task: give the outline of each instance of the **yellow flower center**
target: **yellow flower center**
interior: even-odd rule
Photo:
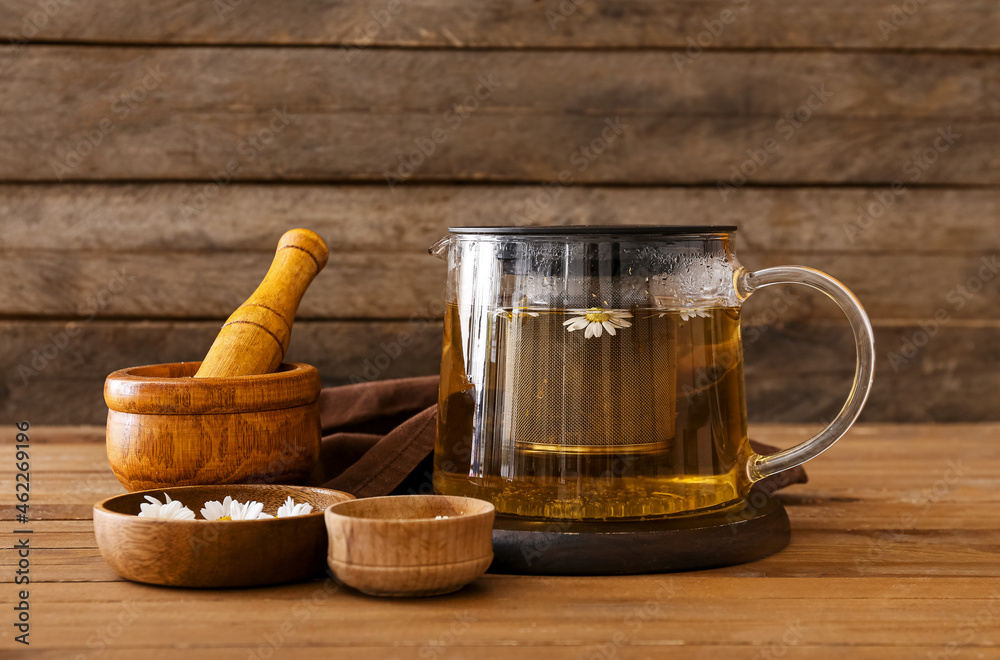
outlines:
[[[229,516],[224,516],[219,518],[215,519],[218,521],[230,521],[233,519]]]
[[[585,319],[592,323],[599,322],[603,322],[607,321],[611,319],[611,313],[598,310],[585,313]]]

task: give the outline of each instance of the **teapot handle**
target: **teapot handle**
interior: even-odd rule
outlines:
[[[844,405],[830,424],[811,439],[791,448],[768,455],[752,455],[747,466],[748,477],[754,482],[800,465],[824,452],[842,437],[857,419],[868,397],[873,379],[874,365],[874,339],[870,321],[861,303],[848,288],[832,277],[815,269],[799,266],[781,266],[741,274],[737,280],[737,287],[742,297],[747,297],[758,289],[775,284],[804,284],[824,293],[840,306],[850,321],[856,345],[856,367],[853,385]]]

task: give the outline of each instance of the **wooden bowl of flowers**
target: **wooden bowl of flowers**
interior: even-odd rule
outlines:
[[[139,582],[169,586],[213,588],[259,586],[305,580],[325,570],[328,543],[323,511],[330,505],[354,499],[351,494],[322,488],[261,484],[237,485],[184,486],[122,494],[102,501],[94,505],[94,525],[98,546],[105,561],[122,577]]]

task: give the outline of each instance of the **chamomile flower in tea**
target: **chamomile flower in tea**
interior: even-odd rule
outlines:
[[[694,318],[710,318],[710,313],[704,309],[682,309],[678,311],[682,322],[686,322]]]
[[[168,494],[164,493],[165,503],[161,503],[155,498],[149,495],[144,496],[148,503],[141,503],[139,517],[173,520],[192,520],[196,518],[194,512],[179,501],[171,500]]]
[[[596,307],[588,309],[569,310],[573,313],[580,315],[571,318],[563,323],[568,332],[572,332],[576,330],[585,329],[584,338],[601,337],[605,329],[608,334],[614,336],[616,333],[616,329],[627,328],[631,326],[631,322],[624,320],[632,317],[631,313],[618,310],[606,310]]]
[[[531,317],[536,318],[539,316],[539,312],[529,310],[525,308],[515,308],[509,311],[503,309],[499,309],[495,312],[498,317],[502,317],[511,320],[518,317]]]

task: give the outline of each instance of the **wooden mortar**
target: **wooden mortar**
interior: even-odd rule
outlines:
[[[203,361],[152,365],[115,371],[106,380],[104,394],[109,410],[106,435],[108,460],[117,479],[130,491],[186,485],[253,483],[300,483],[308,476],[318,457],[321,433],[318,402],[321,384],[317,370],[310,365],[281,363],[290,339],[293,318],[305,289],[327,261],[328,251],[321,238],[309,230],[295,229],[283,235],[269,272],[252,296],[229,317]]]

